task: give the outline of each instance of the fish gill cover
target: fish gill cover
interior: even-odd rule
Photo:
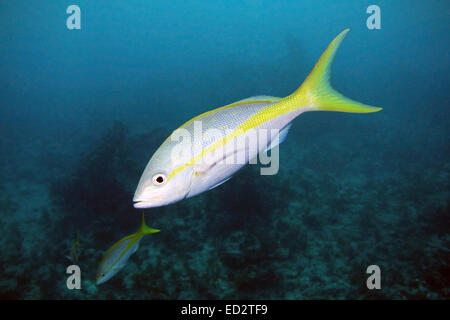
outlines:
[[[449,4],[437,1],[403,3],[377,0],[382,13],[381,30],[367,29],[367,4],[356,1],[323,2],[309,1],[288,2],[283,1],[133,2],[77,1],[82,16],[81,29],[67,30],[65,5],[47,1],[30,7],[25,1],[5,1],[0,4],[0,59],[1,63],[0,84],[0,211],[0,299],[365,299],[448,299],[450,284],[449,139],[448,54]],[[280,171],[274,176],[260,176],[258,166],[247,166],[218,188],[168,206],[144,210],[147,224],[162,231],[143,239],[139,249],[118,274],[100,286],[95,286],[95,274],[103,254],[113,243],[138,229],[141,211],[132,207],[133,192],[146,163],[166,137],[183,122],[201,113],[243,98],[260,94],[287,96],[304,80],[330,40],[347,26],[352,29],[337,55],[333,71],[333,86],[352,98],[384,107],[376,114],[305,113],[295,120],[286,141],[280,147]],[[68,290],[66,270],[77,233],[79,254],[77,263],[82,271],[81,290]],[[368,290],[366,267],[377,264],[381,269],[382,290]]]

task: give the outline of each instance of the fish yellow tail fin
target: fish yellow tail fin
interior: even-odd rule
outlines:
[[[320,111],[332,111],[356,113],[367,113],[380,111],[382,108],[367,105],[350,99],[344,96],[332,88],[330,84],[331,65],[338,49],[349,29],[346,29],[339,34],[330,44],[322,55],[312,71],[300,87],[292,94],[285,98],[291,102],[290,104],[299,107],[309,107],[311,111],[317,110]]]
[[[160,230],[151,228],[146,225],[145,221],[144,214],[142,214],[141,223],[140,229],[139,229],[138,233],[142,233],[140,234],[144,235],[156,233],[161,231]]]

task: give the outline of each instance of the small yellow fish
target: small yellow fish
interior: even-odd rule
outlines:
[[[142,213],[142,220],[140,228],[137,232],[122,239],[117,242],[106,252],[101,261],[97,271],[96,282],[97,285],[104,283],[116,274],[126,263],[131,256],[136,251],[143,236],[159,232],[160,230],[150,228],[145,224],[144,215]]]
[[[79,255],[79,248],[80,244],[78,238],[79,240],[79,236],[78,232],[76,232],[76,236],[71,248],[71,252],[70,256],[66,256],[66,258],[76,265],[78,263]]]
[[[79,253],[79,248],[80,244],[78,239],[79,237],[78,231],[76,234],[76,238],[72,246],[71,253],[71,259],[75,265],[76,264],[78,263]]]

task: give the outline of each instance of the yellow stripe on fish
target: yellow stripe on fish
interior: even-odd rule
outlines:
[[[241,135],[246,131],[251,128],[250,125],[248,129],[244,126],[250,122],[248,120],[242,124],[237,126],[230,134],[226,135],[220,140],[216,141],[204,148],[202,148],[201,152],[194,156],[188,161],[183,165],[179,166],[175,168],[170,172],[168,176],[168,180],[169,180],[178,173],[182,171],[186,168],[194,165],[201,161],[205,156],[211,153],[224,146],[225,144]],[[282,98],[272,97],[264,97],[264,100],[258,100],[262,98],[259,96],[256,97],[248,98],[226,106],[212,110],[197,117],[189,121],[180,127],[184,128],[195,121],[199,121],[209,115],[213,115],[222,110],[245,105],[252,104],[256,104],[273,103],[280,100]]]
[[[209,115],[215,114],[219,111],[239,106],[246,104],[259,103],[269,103],[277,101],[281,99],[281,98],[269,96],[254,96],[256,97],[245,98],[247,99],[240,100],[231,104],[220,107],[209,111],[199,115],[199,116],[193,118],[182,125],[181,124],[180,128],[184,128],[188,125]]]

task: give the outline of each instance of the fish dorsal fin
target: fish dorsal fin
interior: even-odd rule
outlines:
[[[240,100],[232,104],[241,104],[245,102],[277,102],[282,99],[281,98],[272,96],[262,95],[258,95],[260,96],[254,96]]]
[[[184,123],[184,124],[179,127],[183,128],[187,126],[193,122],[218,111],[238,106],[249,103],[273,103],[278,102],[282,99],[278,97],[259,95],[261,96],[255,96],[240,100],[224,106],[208,111],[197,116]]]

